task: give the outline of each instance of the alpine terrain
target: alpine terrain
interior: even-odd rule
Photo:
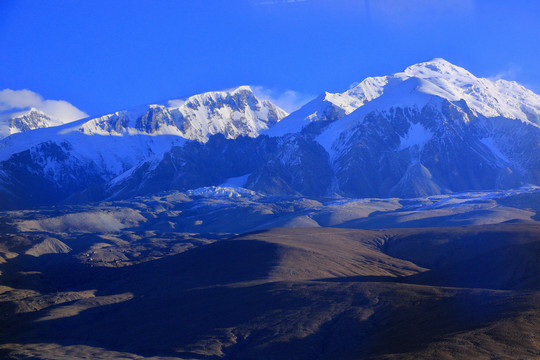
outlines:
[[[479,78],[441,58],[407,67],[403,72],[388,76],[368,78],[344,93],[325,93],[289,115],[268,101],[258,99],[249,87],[243,86],[232,90],[206,93],[157,105],[151,105],[7,137],[0,142],[0,176],[3,208],[11,208],[53,204],[64,201],[75,202],[123,198],[168,190],[187,190],[207,186],[217,186],[232,178],[243,178],[242,187],[270,194],[299,194],[313,196],[381,197],[411,197],[477,190],[516,188],[528,184],[540,184],[540,96],[514,82]]]

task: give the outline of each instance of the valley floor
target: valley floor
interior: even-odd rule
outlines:
[[[0,213],[0,359],[334,359],[530,359],[540,357],[540,225],[538,221],[539,191],[531,189],[513,192],[475,194],[417,199],[341,199],[267,198],[257,195],[236,198],[192,197],[178,192],[121,202]]]

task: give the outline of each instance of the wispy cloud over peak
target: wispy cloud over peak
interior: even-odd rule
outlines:
[[[492,80],[501,80],[499,79],[507,80],[511,80],[509,81],[515,80],[518,76],[522,69],[519,65],[514,64],[510,64],[507,68],[490,77],[489,79]]]
[[[88,116],[86,113],[80,110],[68,102],[63,100],[51,100],[45,99],[40,95],[30,90],[25,89],[19,90],[5,89],[0,91],[0,113],[33,108],[41,111],[65,123],[80,119]]]
[[[252,90],[259,99],[266,100],[270,101],[284,110],[290,113],[298,109],[305,104],[314,98],[315,98],[315,95],[302,93],[297,91],[292,90],[278,91],[272,89],[268,89],[261,86],[251,86]]]

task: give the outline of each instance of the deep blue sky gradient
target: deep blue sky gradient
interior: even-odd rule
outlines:
[[[477,76],[502,78],[518,81],[538,93],[540,89],[539,50],[540,38],[540,1],[466,0],[272,0],[114,1],[108,0],[74,1],[0,0],[0,88],[27,89],[37,92],[47,99],[64,99],[92,115],[118,110],[122,108],[246,84],[262,86],[277,93],[290,89],[303,94],[316,95],[324,91],[342,91],[365,77],[395,73],[414,63],[439,57],[464,67]]]

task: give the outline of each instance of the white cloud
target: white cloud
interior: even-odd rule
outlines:
[[[506,80],[515,80],[518,76],[519,74],[522,70],[521,66],[514,64],[510,64],[507,69],[501,71],[494,76],[488,78],[491,80],[497,80],[501,79]]]
[[[181,99],[175,99],[173,100],[169,100],[168,102],[168,106],[171,107],[180,107],[185,104],[185,101]]]
[[[40,95],[27,89],[19,90],[4,89],[0,91],[0,112],[7,112],[15,110],[21,110],[31,108],[35,108],[65,123],[83,118],[88,116],[86,113],[80,110],[68,102],[63,100],[46,100]]]
[[[302,93],[297,91],[291,90],[286,90],[281,92],[274,90],[265,88],[261,86],[251,86],[252,90],[258,98],[264,100],[268,100],[275,104],[284,110],[290,113],[298,109],[305,104],[311,100],[315,98],[315,95]]]

